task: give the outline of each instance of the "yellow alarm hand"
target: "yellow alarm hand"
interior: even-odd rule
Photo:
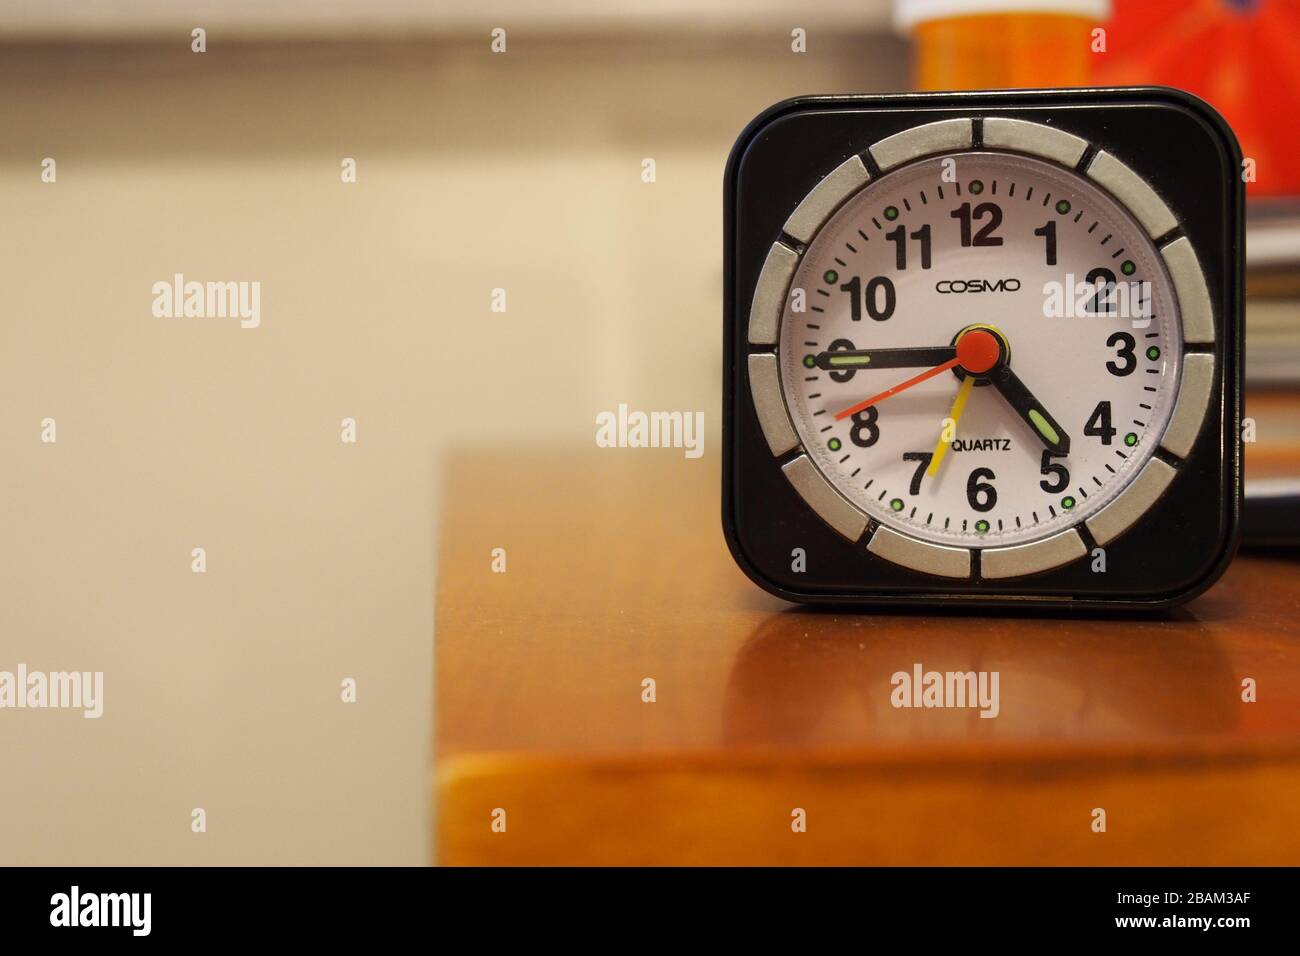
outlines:
[[[962,381],[931,457],[927,472],[930,477],[937,475],[939,467],[949,447],[950,441],[955,438],[957,425],[960,420],[975,380],[974,376],[968,374]],[[949,430],[948,421],[951,421],[951,435],[948,434]]]

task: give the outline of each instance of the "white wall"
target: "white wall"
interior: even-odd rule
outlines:
[[[667,33],[636,39],[512,32],[507,56],[489,55],[484,37],[421,42],[229,45],[215,37],[207,55],[155,44],[10,46],[0,50],[0,244],[6,313],[0,325],[0,530],[0,666],[106,671],[105,715],[98,722],[61,712],[0,711],[6,783],[0,790],[0,845],[5,863],[412,863],[426,861],[437,473],[450,446],[590,444],[595,412],[623,401],[641,408],[704,409],[716,450],[720,386],[721,178],[725,155],[744,122],[770,103],[796,93],[902,88],[903,49],[892,41],[811,34],[808,55],[792,55],[785,28],[757,34]],[[243,331],[231,322],[153,318],[150,285],[179,271],[193,278],[261,281],[262,327]],[[342,677],[360,679],[359,703],[338,702]],[[359,444],[340,444],[339,420],[357,418]],[[360,183],[340,184],[339,161],[356,157]],[[508,289],[508,314],[489,313],[490,289]],[[208,834],[190,833],[191,808],[208,810]],[[40,421],[57,418],[58,444],[40,443]],[[208,573],[190,573],[190,550],[207,548]],[[40,183],[42,158],[57,159],[58,183]],[[658,182],[640,182],[641,158],[656,158]]]

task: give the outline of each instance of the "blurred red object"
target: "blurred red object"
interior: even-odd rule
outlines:
[[[1095,77],[1101,85],[1159,84],[1182,88],[1210,102],[1226,117],[1239,138],[1245,156],[1255,161],[1257,181],[1247,183],[1248,196],[1300,196],[1300,38],[1300,0],[1115,0],[1114,16],[1106,26],[1107,53],[1097,55]]]

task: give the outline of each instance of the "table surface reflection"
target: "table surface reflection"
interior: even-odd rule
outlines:
[[[795,608],[758,590],[733,564],[719,530],[718,467],[666,449],[457,455],[445,476],[436,630],[438,852],[446,863],[1300,863],[1300,560],[1295,554],[1242,554],[1219,583],[1187,607],[1157,616],[1076,617],[1042,614],[859,614]],[[891,675],[920,663],[930,672],[998,671],[999,713],[989,720],[976,709],[905,709],[891,706]],[[1257,701],[1241,701],[1245,678],[1256,681]],[[791,830],[794,808],[805,810],[806,832]],[[492,571],[495,548],[505,549],[506,573]],[[645,678],[654,679],[655,702],[642,701]],[[1107,811],[1106,832],[1093,829],[1097,808]],[[505,810],[506,832],[491,828],[496,810]]]

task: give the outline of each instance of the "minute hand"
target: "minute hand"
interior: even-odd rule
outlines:
[[[815,366],[830,371],[885,368],[931,367],[950,360],[956,356],[956,349],[952,345],[937,347],[914,347],[824,351],[815,356]]]
[[[991,374],[990,380],[1001,395],[1042,441],[1048,450],[1056,454],[1065,455],[1069,453],[1070,439],[1063,429],[1009,367],[1005,367]]]

